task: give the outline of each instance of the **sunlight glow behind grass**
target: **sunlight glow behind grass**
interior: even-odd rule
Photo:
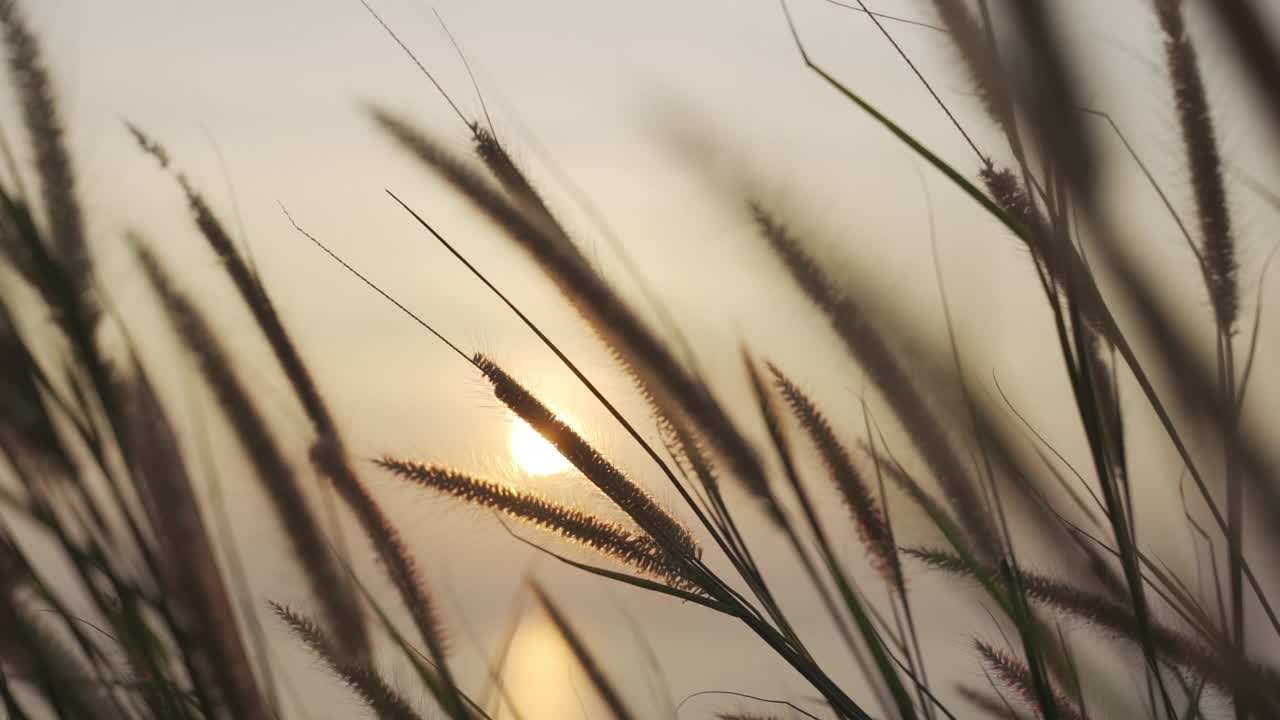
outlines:
[[[569,462],[550,442],[537,433],[535,429],[522,419],[513,417],[509,443],[513,459],[520,468],[532,475],[547,475],[561,472],[569,467]]]

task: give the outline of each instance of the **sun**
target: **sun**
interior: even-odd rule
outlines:
[[[514,460],[523,470],[532,475],[546,475],[560,472],[568,468],[570,463],[551,443],[540,435],[534,428],[521,418],[514,418],[510,434],[510,449]]]

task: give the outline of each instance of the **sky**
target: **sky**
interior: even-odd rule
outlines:
[[[393,454],[444,462],[576,499],[582,493],[572,473],[531,479],[514,467],[506,445],[511,420],[472,369],[292,231],[282,209],[463,348],[493,354],[640,478],[652,475],[641,456],[532,336],[384,194],[391,189],[430,219],[638,417],[645,409],[604,349],[529,260],[373,127],[369,107],[391,109],[462,150],[467,128],[417,66],[357,0],[195,3],[40,0],[27,7],[57,83],[103,286],[133,333],[152,339],[145,362],[192,399],[188,422],[211,410],[164,332],[123,237],[136,231],[166,259],[191,292],[208,301],[271,416],[301,453],[306,443],[305,421],[229,292],[219,267],[197,237],[175,184],[131,142],[123,122],[135,123],[160,142],[246,246],[319,377],[359,457]],[[374,8],[445,89],[467,120],[489,120],[607,276],[632,298],[638,288],[592,215],[597,210],[695,342],[733,408],[748,412],[737,351],[740,342],[832,397],[834,421],[852,430],[861,426],[860,397],[882,407],[798,293],[789,289],[748,223],[744,190],[788,219],[869,304],[909,319],[934,349],[945,336],[933,248],[973,383],[994,396],[994,378],[1069,458],[1087,459],[1070,412],[1045,308],[1025,254],[952,186],[803,67],[777,4],[768,0],[621,3],[371,0]],[[630,627],[637,624],[664,659],[674,696],[715,688],[801,697],[809,691],[729,622],[569,573],[517,545],[488,518],[396,484],[370,469],[366,477],[414,549],[458,628],[457,652],[479,672],[473,640],[491,646],[528,571],[535,574],[596,633],[613,668],[646,667]],[[1085,102],[1110,112],[1183,209],[1189,197],[1153,20],[1142,1],[1081,0],[1061,20],[1080,40],[1076,58],[1093,72]],[[959,168],[977,171],[976,158],[868,18],[822,0],[793,2],[798,28],[815,57]],[[1251,123],[1250,100],[1214,33],[1192,12],[1226,153],[1236,169],[1280,187],[1274,150]],[[1194,288],[1191,259],[1133,167],[1116,158],[1106,168],[1107,198],[1174,288]],[[537,613],[526,613],[511,660],[516,694],[535,707],[532,717],[576,715],[579,699],[562,689],[569,662]],[[928,28],[889,22],[888,27],[979,143],[999,150],[997,129],[982,115],[944,35]],[[302,598],[300,579],[278,571],[278,543],[253,488],[234,481],[235,460],[219,460],[235,530],[251,554],[251,576],[265,596]],[[1271,211],[1236,186],[1233,195],[1250,289],[1273,236]],[[968,634],[992,628],[980,608],[953,610],[945,599],[926,599],[954,613],[931,629],[940,665],[965,658]],[[1177,473],[1170,449],[1139,439],[1134,448],[1158,477]],[[302,672],[303,700],[319,718],[341,695]],[[1138,491],[1158,518],[1174,517],[1177,502],[1168,485],[1152,483]],[[880,0],[875,10],[931,22],[925,0]],[[810,595],[799,587],[784,594],[815,634],[824,626]],[[1184,562],[1185,536],[1158,521],[1151,537]],[[1201,293],[1177,293],[1189,317],[1206,312]],[[791,581],[799,577],[784,552],[764,554]],[[475,75],[478,93],[433,9],[452,32]],[[834,641],[818,637],[818,650],[847,666]],[[1280,378],[1266,372],[1254,392],[1273,396]],[[924,574],[913,578],[925,599],[942,584]],[[728,700],[697,698],[689,708],[710,709]],[[303,666],[302,655],[281,641],[280,652]],[[17,132],[12,112],[3,111],[4,132]],[[661,499],[676,499],[655,481],[649,485]]]

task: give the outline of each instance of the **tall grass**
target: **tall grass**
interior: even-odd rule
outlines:
[[[368,475],[394,476],[438,502],[469,504],[541,534],[526,543],[582,572],[731,619],[809,685],[790,699],[738,696],[719,718],[1119,717],[1134,707],[1161,718],[1280,718],[1279,621],[1274,610],[1280,487],[1267,421],[1243,414],[1251,372],[1271,360],[1257,355],[1262,292],[1251,313],[1246,284],[1263,270],[1238,249],[1249,229],[1232,219],[1232,187],[1198,47],[1198,14],[1217,16],[1272,136],[1280,142],[1280,88],[1274,83],[1280,46],[1249,1],[1212,3],[1208,12],[1176,0],[1152,0],[1187,175],[1154,175],[1107,114],[1080,107],[1092,80],[1068,60],[1070,44],[1047,4],[934,1],[934,29],[945,33],[978,99],[971,117],[950,107],[931,86],[934,71],[901,54],[977,157],[968,166],[952,164],[811,55],[785,3],[777,32],[796,41],[796,62],[942,176],[1026,250],[1066,373],[1039,379],[1068,389],[1084,452],[1070,461],[1039,433],[1030,446],[966,384],[958,335],[946,307],[950,371],[902,351],[919,329],[880,312],[820,259],[812,242],[754,196],[739,199],[756,241],[775,261],[772,291],[796,290],[843,344],[848,374],[863,374],[889,413],[881,418],[864,402],[861,425],[840,422],[841,378],[803,385],[756,348],[741,348],[748,383],[740,388],[698,366],[676,317],[648,290],[649,309],[633,304],[583,251],[558,210],[485,119],[467,117],[446,94],[470,141],[460,144],[377,107],[371,122],[543,273],[631,379],[648,416],[631,416],[535,321],[423,213],[391,196],[516,315],[651,462],[644,473],[627,472],[510,371],[446,338],[300,227],[296,229],[462,357],[510,412],[534,428],[572,464],[588,502],[566,503],[459,468],[386,454],[368,463],[354,456],[287,320],[213,208],[160,142],[130,124],[126,133],[176,181],[189,206],[191,242],[206,246],[232,281],[236,311],[251,319],[309,424],[309,454],[294,458],[208,316],[229,306],[195,298],[139,237],[130,238],[140,273],[221,414],[317,609],[312,616],[265,597],[234,570],[236,542],[208,521],[167,398],[105,300],[45,55],[15,0],[0,0],[0,24],[31,167],[19,168],[9,145],[0,185],[0,454],[0,697],[6,718],[275,718],[302,712],[281,696],[279,656],[253,619],[265,608],[376,718],[494,718],[474,689],[503,685],[507,642],[480,679],[461,671],[446,637],[454,623],[435,602],[432,570],[421,563],[371,488]],[[1206,310],[1185,322],[1162,293],[1164,259],[1139,257],[1099,191],[1105,146],[1090,125],[1104,116],[1148,185],[1160,196],[1200,269]],[[1185,514],[1211,555],[1213,594],[1163,563],[1145,538],[1134,486],[1179,488],[1178,478],[1135,462],[1129,438],[1154,433],[1170,446],[1212,520],[1204,526]],[[605,717],[641,718],[629,675],[615,671],[606,647],[556,599],[556,587],[527,587],[587,679]],[[970,666],[948,667],[926,652],[912,572],[936,571],[956,603],[975,595],[993,621],[973,634]],[[350,551],[376,558],[413,630],[401,630],[312,507],[319,491],[334,492],[354,517],[365,541]],[[800,619],[781,602],[780,582],[757,558],[768,543],[782,547],[825,616]],[[848,677],[816,651],[815,622],[825,622],[863,678]],[[869,11],[860,1],[849,5],[893,43],[899,18]],[[905,513],[936,530],[927,546],[901,538]],[[393,683],[379,661],[379,649],[390,650],[412,676]],[[729,399],[746,398],[768,442],[760,443]],[[1204,362],[1192,339],[1199,328],[1215,337],[1213,362]],[[982,148],[965,125],[991,123],[999,139]],[[1178,208],[1161,186],[1189,185],[1192,207]],[[801,449],[817,450],[824,476],[808,475]],[[1112,642],[1084,642],[1062,624],[1075,623]],[[1125,665],[1137,683],[1087,669]],[[892,422],[906,440],[897,448],[881,426]],[[1073,571],[1051,574],[1033,567],[1046,560]],[[689,647],[714,664],[716,647]],[[108,332],[126,336],[123,349],[105,342]],[[1064,479],[1049,453],[1075,474]]]

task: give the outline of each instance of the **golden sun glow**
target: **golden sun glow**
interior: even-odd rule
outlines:
[[[514,418],[510,434],[510,448],[514,461],[525,471],[534,475],[545,475],[560,472],[568,468],[570,463],[551,443],[544,438],[530,425],[522,419]]]

